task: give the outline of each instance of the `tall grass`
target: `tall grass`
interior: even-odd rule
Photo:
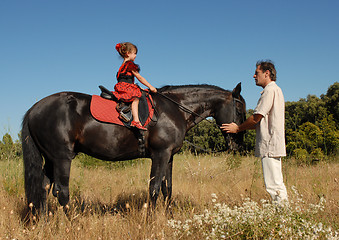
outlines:
[[[299,166],[293,163],[293,159],[284,159],[283,171],[291,205],[284,208],[278,208],[268,202],[269,197],[264,188],[260,161],[253,157],[243,157],[224,154],[214,156],[210,155],[196,156],[189,154],[182,154],[174,156],[172,216],[167,215],[160,196],[155,215],[147,216],[147,203],[149,176],[151,162],[148,158],[121,163],[103,163],[84,155],[77,157],[72,164],[70,184],[70,202],[66,214],[51,194],[48,199],[49,210],[47,216],[38,219],[31,215],[24,196],[22,159],[16,156],[2,157],[0,161],[0,239],[204,239],[286,239],[297,239],[304,238],[315,239],[338,238],[339,208],[339,191],[338,180],[339,165],[338,161],[322,162],[312,166]]]

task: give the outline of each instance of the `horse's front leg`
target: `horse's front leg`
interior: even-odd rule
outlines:
[[[165,177],[162,182],[161,188],[162,194],[163,192],[164,200],[166,205],[166,209],[168,212],[171,203],[172,189],[172,177],[173,159],[173,154],[170,158],[169,162],[167,163],[168,165],[166,168],[166,172]]]
[[[149,192],[151,209],[155,209],[156,205],[157,198],[158,198],[161,186],[163,185],[166,180],[166,177],[169,166],[169,161],[171,157],[171,154],[167,151],[163,151],[152,155],[152,164],[150,177]],[[164,197],[167,198],[168,194],[164,195]]]

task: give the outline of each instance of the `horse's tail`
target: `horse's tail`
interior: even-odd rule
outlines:
[[[46,191],[43,187],[43,183],[44,175],[42,167],[43,165],[43,159],[41,154],[34,140],[31,135],[29,127],[29,117],[30,109],[25,115],[22,124],[22,145],[24,165],[24,169],[25,189],[26,197],[30,208],[38,209],[43,208],[45,203],[46,197]]]

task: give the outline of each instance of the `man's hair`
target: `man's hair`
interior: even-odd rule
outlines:
[[[261,60],[256,63],[256,67],[260,66],[260,69],[264,72],[266,72],[268,69],[270,72],[270,77],[272,81],[276,81],[277,75],[277,74],[274,64],[271,60]]]

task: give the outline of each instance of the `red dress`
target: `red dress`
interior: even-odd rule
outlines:
[[[132,72],[132,71],[136,71],[139,72],[140,70],[139,66],[132,61],[126,61],[120,68],[117,74],[117,78],[118,82],[114,87],[115,91],[113,93],[118,100],[121,100],[125,102],[131,102],[136,98],[140,98],[142,94],[141,91],[140,87],[138,85],[134,84],[134,76]]]

